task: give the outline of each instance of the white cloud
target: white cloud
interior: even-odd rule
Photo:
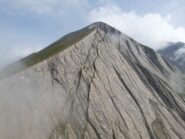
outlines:
[[[23,43],[17,43],[12,46],[3,47],[1,48],[0,46],[0,54],[1,58],[0,69],[14,62],[15,61],[20,59],[34,52],[36,52],[42,49],[45,45],[38,43],[33,43],[29,42],[25,43],[21,42]]]
[[[185,54],[185,47],[181,48],[175,52],[175,55],[180,56],[183,54]]]
[[[40,44],[32,44],[32,45],[31,47],[29,43],[29,45],[27,44],[23,44],[25,45],[22,44],[20,45],[15,45],[12,49],[10,53],[10,56],[9,58],[13,57],[11,58],[21,58],[26,56],[34,52],[36,52],[42,49],[44,47]]]
[[[115,27],[120,30],[124,33],[132,37],[138,41],[155,49],[157,49],[163,44],[167,42],[170,42],[181,41],[185,42],[185,29],[181,27],[175,27],[170,23],[171,17],[170,15],[164,16],[162,16],[158,13],[149,13],[142,16],[137,14],[133,11],[129,12],[126,12],[121,9],[117,6],[115,5],[111,6],[105,6],[94,9],[88,13],[88,22],[102,21],[107,23]]]

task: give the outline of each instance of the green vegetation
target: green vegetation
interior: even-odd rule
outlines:
[[[73,32],[63,37],[57,41],[46,48],[36,53],[34,53],[12,64],[5,68],[1,71],[0,72],[0,79],[8,77],[17,73],[43,61],[44,60],[62,51],[72,45],[76,43],[89,34],[93,31],[92,29],[84,28],[75,32]]]

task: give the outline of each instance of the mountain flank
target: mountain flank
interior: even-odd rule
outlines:
[[[170,63],[150,48],[141,44],[107,24],[100,22],[96,22],[76,32],[69,34],[48,47],[19,61],[20,64],[15,63],[6,68],[8,73],[3,75],[0,81],[0,110],[2,114],[0,118],[0,138],[5,139],[102,139],[183,139],[185,136],[185,101],[184,88],[185,80],[184,76],[178,68]],[[23,65],[21,68],[17,65]]]

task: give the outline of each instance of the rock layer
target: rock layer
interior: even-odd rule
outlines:
[[[27,69],[0,81],[0,87],[1,91],[0,95],[0,110],[3,114],[0,118],[0,138],[3,139],[99,139],[183,139],[185,136],[185,102],[184,95],[177,91],[177,86],[183,88],[183,80],[181,80],[182,75],[177,68],[171,65],[157,54],[151,49],[138,43],[129,37],[106,24],[102,23],[95,23],[85,28],[92,30],[89,34],[63,51],[62,51]],[[175,84],[178,80],[181,84]]]

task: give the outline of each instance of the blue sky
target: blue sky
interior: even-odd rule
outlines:
[[[39,50],[47,46],[67,33],[73,31],[96,21],[103,21],[115,27],[130,36],[142,43],[148,45],[153,48],[156,49],[167,42],[172,41],[185,41],[185,16],[183,16],[185,12],[185,0],[39,0],[0,0],[0,63],[0,68],[14,61],[31,53]]]

